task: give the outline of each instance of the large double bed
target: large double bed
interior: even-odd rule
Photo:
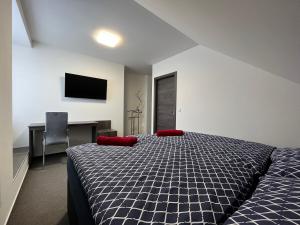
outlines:
[[[270,164],[272,154],[274,147],[256,143],[224,137],[190,132],[185,132],[184,136],[166,137],[159,137],[152,135],[138,136],[138,143],[131,147],[97,145],[93,143],[72,147],[67,150],[68,158],[68,202],[69,216],[72,225],[101,225],[108,224],[112,225],[157,224],[208,224],[223,224],[242,204],[246,200],[250,198],[258,183],[260,178],[265,174]]]

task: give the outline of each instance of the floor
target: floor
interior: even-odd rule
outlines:
[[[29,169],[14,207],[7,225],[69,225],[67,215],[67,176],[66,165],[67,159],[65,153],[48,156],[46,158],[46,165],[43,169],[40,158],[35,159],[31,168]]]

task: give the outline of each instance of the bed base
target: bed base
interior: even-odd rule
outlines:
[[[81,182],[75,169],[72,160],[68,157],[67,164],[68,181],[67,184],[67,202],[68,212],[69,224],[74,225],[95,225],[94,219],[93,219],[90,207],[88,202],[87,197],[81,184]]]

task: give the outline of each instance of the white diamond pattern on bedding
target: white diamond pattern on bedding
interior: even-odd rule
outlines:
[[[238,224],[243,225],[300,225],[300,149],[284,148],[286,149],[278,149],[274,150],[271,157],[272,163],[265,177],[262,177],[260,182],[252,197],[248,200],[227,220],[225,224],[228,225]]]
[[[96,225],[129,225],[187,224],[222,224],[242,203],[252,192],[257,177],[265,172],[273,147],[224,137],[187,132],[184,136],[174,137],[139,136],[139,142],[133,147],[107,146],[100,146],[96,144],[87,144],[68,148],[67,153],[73,162],[84,189],[87,194],[94,220]]]
[[[300,179],[300,149],[286,148],[282,149],[277,149],[271,154],[272,163],[268,171],[268,175],[275,176],[283,177],[296,178]]]
[[[300,179],[266,176],[259,184],[252,198],[248,200],[226,221],[225,225],[232,225],[236,224],[245,225],[300,225]]]

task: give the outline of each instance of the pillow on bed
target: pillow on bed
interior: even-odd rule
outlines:
[[[267,175],[283,177],[295,178],[299,178],[300,180],[300,149],[284,148],[282,149],[277,149],[273,152],[271,157],[272,163],[267,173]]]
[[[158,130],[156,134],[158,136],[181,136],[185,133],[181,130],[173,130],[169,129],[171,130]]]
[[[114,137],[101,136],[97,137],[97,144],[100,145],[106,145],[123,146],[132,146],[137,143],[137,138],[132,136],[124,137]]]

